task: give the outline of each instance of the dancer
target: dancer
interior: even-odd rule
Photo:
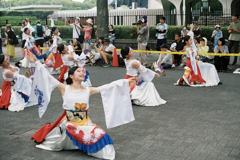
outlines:
[[[84,65],[85,63],[86,55],[84,53],[80,56],[75,53],[74,52],[72,46],[67,46],[63,44],[60,44],[57,48],[59,52],[61,55],[63,63],[64,64],[59,75],[58,81],[62,83],[65,81],[68,76],[68,69],[72,67],[76,66],[76,62],[81,63],[81,65]],[[87,87],[92,86],[90,81],[89,74],[86,70],[86,76],[83,82],[82,81],[82,86]]]
[[[115,159],[115,152],[111,138],[104,130],[92,123],[88,115],[89,103],[89,96],[99,93],[101,93],[106,118],[107,128],[111,128],[134,121],[129,91],[124,93],[125,89],[130,90],[129,86],[129,82],[135,81],[134,77],[128,80],[119,80],[97,88],[93,87],[87,87],[85,88],[81,86],[81,82],[85,79],[86,72],[83,67],[74,67],[69,70],[69,75],[67,79],[67,85],[59,82],[47,72],[45,67],[40,63],[39,63],[34,55],[29,52],[27,55],[29,60],[36,63],[36,71],[34,76],[36,77],[33,83],[33,88],[30,99],[32,101],[38,101],[39,116],[41,117],[47,109],[52,90],[56,88],[61,92],[63,99],[63,108],[65,109],[64,113],[53,125],[47,124],[31,137],[31,139],[40,144],[35,147],[39,148],[54,151],[78,149],[83,151],[92,156],[103,159]],[[42,77],[41,81],[37,77]],[[42,85],[43,83],[49,87]],[[124,101],[120,100],[124,99]]]
[[[63,64],[63,62],[61,56],[58,52],[57,50],[57,46],[62,43],[62,40],[59,35],[60,35],[59,31],[57,27],[55,27],[54,22],[51,17],[50,21],[51,20],[52,31],[53,43],[50,49],[48,49],[52,52],[47,59],[44,64],[48,71],[52,74],[58,74],[60,73],[59,66],[60,68]]]
[[[156,89],[153,83],[151,82],[154,77],[160,77],[160,75],[148,69],[141,65],[139,61],[134,59],[134,57],[135,53],[134,53],[132,48],[128,47],[123,47],[121,50],[121,54],[124,59],[125,59],[125,63],[127,72],[125,78],[126,79],[128,79],[132,77],[138,77],[138,82],[136,84],[135,82],[130,84],[131,92],[131,98],[136,105],[147,106],[158,106],[167,102],[161,98]],[[140,72],[140,75],[138,76],[138,72]]]
[[[7,109],[10,111],[21,111],[25,109],[23,108],[29,107],[36,104],[30,103],[28,101],[30,95],[32,82],[31,77],[27,78],[24,76],[19,74],[20,70],[20,69],[11,65],[7,56],[1,55],[0,56],[0,66],[2,66],[3,76],[4,81],[3,82],[1,90],[0,103],[0,109]]]
[[[194,42],[193,37],[193,29],[194,25],[192,24],[190,25],[191,29],[186,37],[185,35],[184,40],[185,45],[184,49],[186,53],[186,57],[188,58],[186,67],[185,68],[185,72],[183,76],[179,79],[175,85],[182,85],[199,86],[213,86],[218,85],[220,81],[216,70],[214,65],[208,63],[204,63],[201,61],[194,60],[197,55],[197,49]]]

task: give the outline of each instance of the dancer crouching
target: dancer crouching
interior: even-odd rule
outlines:
[[[124,59],[125,57],[125,63],[127,72],[125,78],[126,79],[133,77],[138,77],[138,81],[137,83],[135,82],[130,84],[131,90],[131,98],[136,105],[147,106],[158,106],[167,102],[161,98],[156,89],[154,85],[151,81],[155,77],[159,78],[160,76],[159,74],[152,71],[148,69],[141,65],[140,61],[139,61],[135,59],[134,58],[135,53],[134,53],[132,48],[128,47],[123,47],[121,50],[121,54]],[[138,74],[140,71],[140,75]]]

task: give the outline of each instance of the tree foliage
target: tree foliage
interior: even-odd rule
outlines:
[[[37,0],[12,0],[11,3],[11,7],[21,6],[30,5],[63,5],[63,7],[59,9],[62,10],[87,10],[96,7],[96,1],[98,0],[85,0],[83,3],[77,2],[70,0]],[[9,8],[9,2],[7,1],[1,1],[3,7],[4,5]]]

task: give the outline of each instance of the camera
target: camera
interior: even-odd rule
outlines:
[[[132,25],[140,25],[142,23],[137,22],[136,23],[132,23]]]
[[[19,22],[19,24],[21,27],[23,23],[25,27],[25,22],[27,21],[22,21],[24,22]]]

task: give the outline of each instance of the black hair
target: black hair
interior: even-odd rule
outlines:
[[[198,26],[198,23],[196,22],[193,24]]]
[[[73,82],[71,78],[70,79],[70,75],[73,75],[74,73],[78,68],[78,66],[77,66],[70,68],[68,72],[68,78],[66,79],[66,83],[69,85],[71,85]]]
[[[183,44],[186,45],[186,42],[190,40],[188,39],[192,38],[188,35],[186,35],[183,39]]]
[[[225,45],[225,40],[226,39],[222,38],[217,39],[222,42],[222,45]]]
[[[62,54],[62,52],[64,49],[64,44],[59,44],[59,46],[57,48],[59,53]]]
[[[101,37],[98,38],[101,39],[103,42],[104,38],[102,35]]]
[[[231,16],[233,16],[237,17],[238,20],[239,18],[239,14],[235,13]]]
[[[110,25],[112,28],[113,30],[113,25],[112,24]]]
[[[56,27],[52,27],[52,33],[58,28]]]
[[[161,47],[162,48],[166,48],[167,49],[168,48],[166,44],[162,44]]]
[[[129,53],[129,47],[125,46],[123,48],[122,46],[121,53],[122,58],[126,58],[126,55],[130,54]]]
[[[27,26],[24,30],[24,34],[28,29]]]
[[[174,34],[177,35],[180,37],[181,37],[181,33],[177,32],[177,33]]]
[[[194,39],[198,41],[196,42],[199,43],[199,40],[195,35]]]
[[[159,18],[163,20],[164,20],[165,22],[166,18],[162,16],[162,17]]]
[[[5,56],[1,54],[0,57],[0,65],[2,65],[4,61],[5,57]]]
[[[53,39],[49,39],[49,41],[48,39],[49,43],[53,44]]]
[[[205,41],[205,39],[203,38],[201,38],[200,41]]]

